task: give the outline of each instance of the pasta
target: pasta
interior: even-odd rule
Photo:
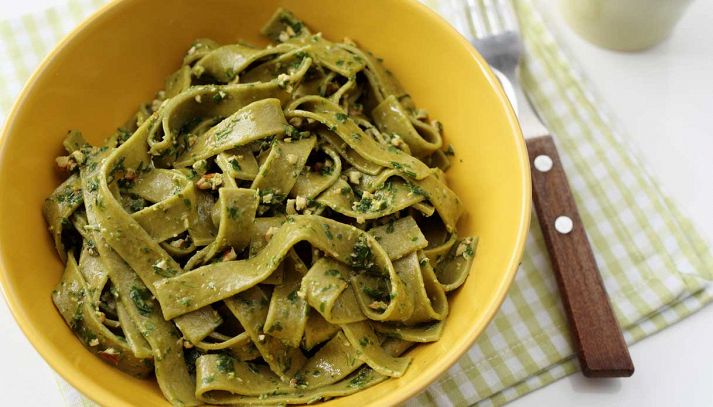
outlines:
[[[448,313],[447,293],[464,284],[478,239],[458,236],[456,226],[462,211],[460,200],[446,185],[444,173],[453,149],[443,147],[441,126],[416,106],[380,60],[349,41],[331,42],[314,33],[287,11],[279,9],[262,31],[275,43],[263,49],[240,43],[222,46],[204,38],[196,41],[162,91],[101,146],[91,146],[74,130],[63,141],[67,154],[56,161],[70,175],[45,202],[43,211],[58,253],[67,267],[51,297],[60,313],[87,349],[124,372],[143,378],[154,374],[164,396],[173,405],[308,403],[350,394],[406,372],[411,360],[404,352],[412,345],[439,339]]]

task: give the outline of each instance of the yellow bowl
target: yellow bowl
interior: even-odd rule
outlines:
[[[100,142],[162,86],[164,78],[180,65],[181,57],[196,37],[209,37],[224,43],[244,39],[264,45],[258,30],[279,5],[291,9],[310,26],[331,39],[353,38],[362,46],[385,59],[385,65],[393,71],[418,104],[444,123],[446,140],[457,152],[448,176],[450,184],[464,202],[469,214],[460,222],[460,233],[481,236],[475,264],[465,285],[451,296],[451,310],[442,340],[412,350],[414,360],[406,375],[328,404],[332,405],[393,405],[417,394],[444,372],[471,346],[500,306],[514,275],[524,246],[530,215],[530,178],[526,151],[516,119],[494,76],[474,49],[444,21],[419,3],[396,0],[333,1],[329,0],[244,0],[164,1],[126,0],[110,3],[82,24],[56,48],[33,75],[15,105],[4,130],[0,154],[0,277],[6,299],[20,327],[47,362],[77,389],[94,400],[108,406],[167,405],[154,382],[135,379],[107,365],[84,349],[62,320],[49,296],[64,269],[51,243],[41,212],[41,203],[61,181],[54,168],[54,157],[61,153],[61,140],[68,129],[81,129],[91,142]]]

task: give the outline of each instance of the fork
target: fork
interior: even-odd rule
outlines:
[[[527,146],[533,182],[533,200],[569,323],[573,343],[584,375],[588,377],[627,377],[633,375],[634,367],[626,343],[611,307],[588,239],[581,220],[553,139],[550,133],[540,120],[521,87],[518,74],[524,47],[519,32],[518,22],[509,0],[467,0],[466,15],[471,17],[473,30],[478,38],[472,43],[492,67],[503,74],[498,76],[518,117]]]

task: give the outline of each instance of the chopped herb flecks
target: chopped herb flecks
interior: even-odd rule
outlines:
[[[137,309],[142,315],[146,315],[150,314],[153,310],[153,304],[151,298],[152,296],[150,291],[144,287],[134,286],[130,288],[129,295],[133,303]]]
[[[334,239],[334,237],[330,229],[330,227],[327,223],[321,225],[323,226],[327,239],[332,240]]]
[[[234,359],[232,356],[222,353],[224,354],[219,354],[216,364],[217,369],[222,373],[226,373],[226,374],[235,372],[234,363]]]
[[[445,155],[448,156],[454,156],[455,154],[455,152],[453,147],[450,143],[447,148],[444,152]]]
[[[345,123],[348,117],[349,116],[343,113],[339,112],[335,114],[335,118],[341,123]]]
[[[357,240],[353,247],[352,252],[350,256],[350,265],[355,268],[360,269],[369,269],[374,263],[373,261],[374,257],[370,247],[369,248],[368,242],[365,236],[360,235]]]
[[[227,209],[229,219],[236,220],[238,219],[240,215],[240,211],[239,208],[233,206],[229,206]]]

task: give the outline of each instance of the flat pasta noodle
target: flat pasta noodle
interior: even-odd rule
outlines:
[[[68,132],[63,143],[67,155],[59,157],[56,164],[70,175],[43,203],[43,213],[65,271],[52,296],[57,309],[84,346],[107,363],[139,378],[154,375],[163,394],[172,405],[188,406],[205,404],[262,405],[310,403],[351,394],[407,372],[412,357],[402,354],[413,344],[437,341],[442,334],[449,310],[447,295],[465,283],[474,258],[478,238],[458,236],[457,224],[464,210],[460,199],[447,185],[444,171],[450,162],[443,150],[442,127],[417,106],[379,59],[349,41],[333,42],[312,31],[289,12],[280,8],[262,30],[275,44],[263,49],[246,43],[219,44],[209,39],[197,39],[155,99],[140,106],[137,112],[101,145],[89,145],[78,131]]]
[[[128,344],[122,340],[100,321],[91,301],[84,301],[89,290],[85,281],[79,272],[75,259],[71,255],[68,260],[64,274],[53,294],[53,301],[67,323],[81,340],[85,347],[112,365],[134,376],[143,377],[150,375],[152,368],[152,357],[137,357]]]
[[[310,351],[318,345],[330,339],[340,331],[339,325],[332,324],[325,320],[317,311],[313,309],[308,309],[308,316],[302,341],[302,346],[306,351]]]
[[[401,104],[394,95],[390,95],[372,110],[372,115],[380,131],[391,135],[395,134],[408,145],[410,150],[415,157],[424,157],[433,153],[441,147],[442,141],[439,133],[429,125],[409,117],[409,115]]]
[[[100,227],[88,228],[98,222],[100,212],[106,209],[101,201],[98,183],[102,176],[104,166],[111,155],[100,149],[92,154],[86,166],[82,167],[81,174],[84,197],[88,203],[85,207],[88,224],[84,227],[93,233],[95,247],[110,278],[117,296],[128,316],[139,330],[150,347],[157,381],[165,397],[173,404],[188,405],[199,405],[192,390],[192,381],[185,362],[181,342],[175,340],[179,336],[175,325],[163,319],[157,306],[150,292],[132,269],[119,256],[107,242]],[[125,328],[121,331],[127,336]]]
[[[340,324],[363,321],[366,317],[361,311],[355,295],[349,284],[350,270],[347,266],[326,257],[317,261],[302,280],[301,288],[308,304],[320,314],[324,320],[331,324]]]
[[[68,218],[82,205],[83,201],[81,186],[81,180],[77,174],[73,174],[58,187],[45,201],[43,205],[43,213],[53,238],[56,249],[62,260],[66,261],[66,250],[62,238],[62,233],[68,222]]]

